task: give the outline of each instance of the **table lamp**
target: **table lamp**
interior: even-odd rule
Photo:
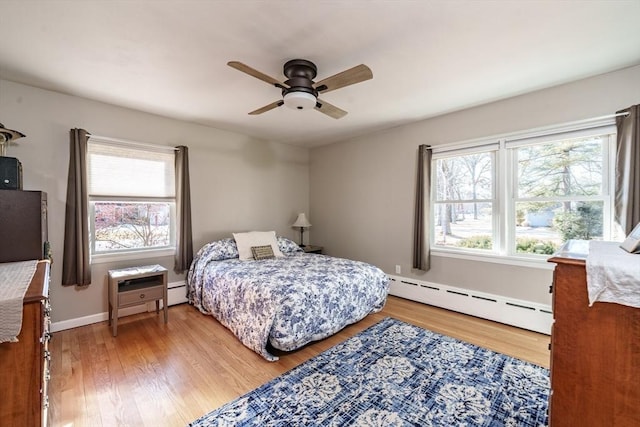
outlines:
[[[302,247],[306,246],[303,243],[303,237],[304,229],[309,227],[312,225],[311,224],[306,217],[305,213],[299,213],[297,218],[293,225],[291,226],[295,227],[299,227],[300,229],[300,246]]]

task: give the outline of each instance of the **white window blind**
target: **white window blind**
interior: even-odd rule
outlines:
[[[88,192],[90,196],[107,197],[112,196],[142,198],[171,198],[175,197],[174,153],[163,150],[158,151],[133,147],[103,143],[89,140],[88,149],[88,179],[89,185]]]

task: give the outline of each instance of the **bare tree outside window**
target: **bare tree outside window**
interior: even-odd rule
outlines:
[[[483,152],[439,159],[435,160],[435,167],[436,175],[435,180],[436,190],[435,194],[434,215],[436,219],[435,236],[437,245],[461,247],[472,247],[476,249],[492,249],[493,229],[493,152]],[[482,242],[470,245],[469,242]]]
[[[159,203],[95,202],[94,206],[95,212],[95,251],[99,252],[160,247],[170,246],[170,205],[166,203]]]

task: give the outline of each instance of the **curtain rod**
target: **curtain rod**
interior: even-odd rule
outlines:
[[[166,146],[155,144],[134,141],[114,138],[90,134],[89,139],[93,138],[107,142],[112,142],[118,144],[150,148],[158,150],[178,151],[178,148],[170,146]]]
[[[619,113],[611,114],[602,116],[585,119],[567,123],[568,124],[587,122],[594,121],[604,120],[622,116],[628,117],[631,114],[628,112],[621,112]]]

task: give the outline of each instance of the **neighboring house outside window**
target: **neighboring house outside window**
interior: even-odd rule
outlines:
[[[91,136],[88,146],[87,172],[88,176],[90,243],[92,258],[104,255],[128,252],[146,252],[162,250],[173,250],[175,243],[175,164],[173,151],[159,148],[131,146],[100,141]]]
[[[615,126],[605,125],[567,131],[547,132],[540,135],[526,135],[450,148],[444,147],[434,150],[432,168],[432,248],[455,252],[482,253],[506,256],[547,256],[554,253],[568,239],[601,240],[618,239],[613,227],[612,179],[615,139]]]

